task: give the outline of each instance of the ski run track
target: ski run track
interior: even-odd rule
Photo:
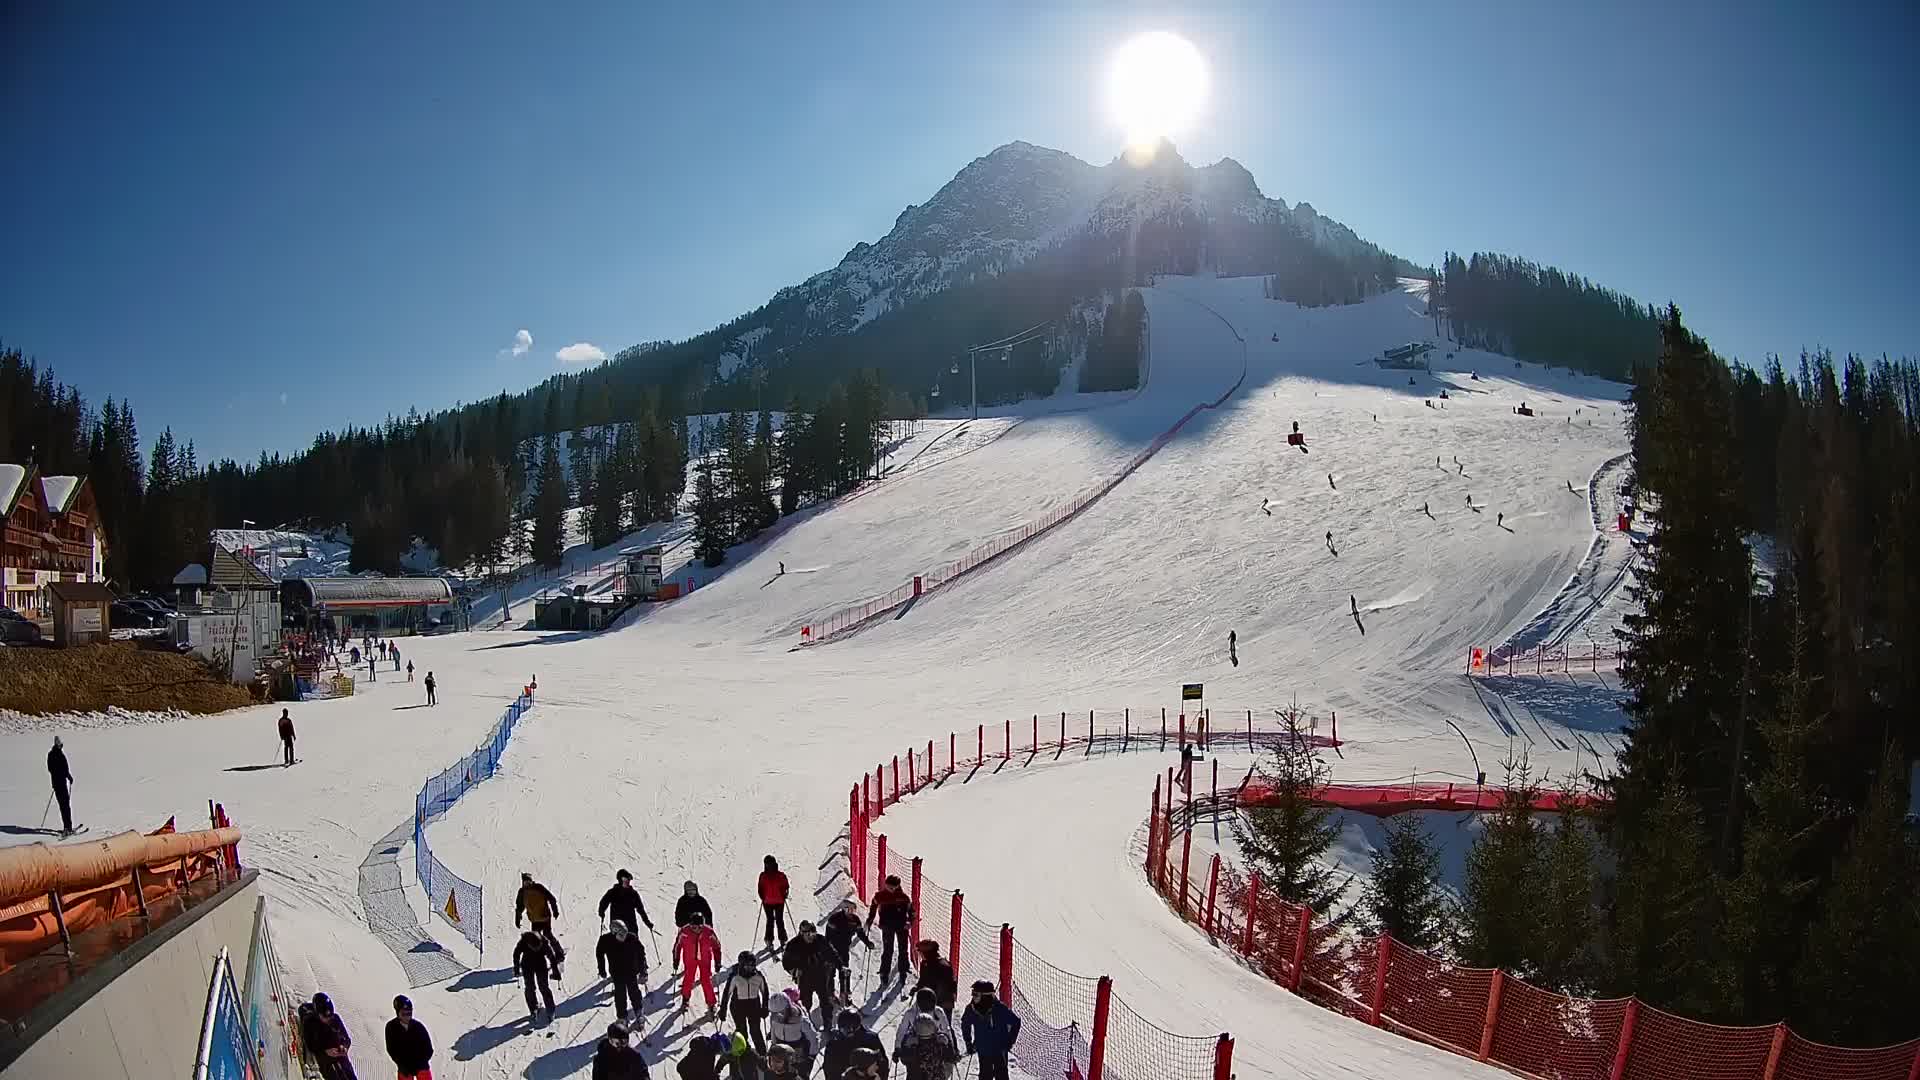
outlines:
[[[75,811],[101,833],[197,819],[214,797],[244,831],[242,860],[260,870],[293,988],[329,991],[349,1023],[364,1076],[386,1070],[381,1033],[393,994],[408,991],[435,1038],[440,1078],[584,1077],[613,1007],[592,973],[596,898],[626,866],[661,927],[688,878],[712,901],[725,957],[750,946],[761,857],[775,853],[795,883],[790,922],[830,909],[849,889],[840,862],[850,785],[906,747],[1035,714],[1177,710],[1181,683],[1202,681],[1209,706],[1267,714],[1290,701],[1340,718],[1336,780],[1467,778],[1520,751],[1554,776],[1594,766],[1594,749],[1618,723],[1610,674],[1467,681],[1462,663],[1471,646],[1582,640],[1616,617],[1631,547],[1609,531],[1625,445],[1624,386],[1437,343],[1432,373],[1380,369],[1370,358],[1402,342],[1436,339],[1416,286],[1350,307],[1307,309],[1262,298],[1260,279],[1171,278],[1145,290],[1151,325],[1149,377],[1142,391],[985,411],[975,424],[929,422],[892,474],[858,495],[794,516],[673,602],[641,607],[606,634],[480,631],[400,643],[421,674],[435,671],[441,704],[387,671],[352,697],[294,705],[301,765],[247,770],[278,759],[274,707],[112,726],[15,721],[0,731],[0,817],[31,824],[45,798],[44,749],[63,732],[75,776]],[[1147,796],[1172,755],[1127,754],[986,775],[902,802],[883,827],[983,919],[1016,925],[1021,945],[1067,970],[1112,975],[1117,996],[1152,1023],[1186,1035],[1234,1034],[1238,1076],[1400,1080],[1504,1074],[1309,1005],[1235,964],[1162,904],[1140,870]],[[538,677],[537,705],[518,725],[498,776],[472,789],[427,830],[435,855],[486,890],[484,953],[473,951],[412,886],[412,851],[398,854],[418,920],[471,972],[416,990],[366,924],[356,893],[360,861],[409,809],[423,779],[473,749],[522,685]],[[1223,394],[1109,491],[1059,526],[851,635],[797,650],[800,628],[823,614],[878,596],[1108,482],[1192,409]],[[531,1031],[509,964],[512,894],[523,869],[550,886],[563,906],[555,927],[571,954],[555,1023]],[[685,1030],[656,993],[649,1002],[655,1076],[669,1075]],[[646,938],[657,989],[669,964]],[[899,1004],[874,1021],[890,1041]],[[1296,420],[1310,453],[1286,445]]]

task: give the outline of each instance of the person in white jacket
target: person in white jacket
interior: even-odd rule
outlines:
[[[915,993],[912,1005],[903,1011],[896,1033],[895,1054],[897,1059],[899,1050],[903,1048],[912,1032],[913,1024],[917,1016],[922,1013],[932,1014],[953,1045],[960,1046],[960,1041],[955,1033],[950,1016],[944,1008],[938,1005],[933,990],[922,988]]]
[[[823,1048],[823,1042],[817,1027],[808,1012],[797,1003],[797,991],[789,990],[772,996],[768,1023],[768,1039],[770,1043],[791,1045],[796,1048],[809,1069]]]
[[[753,953],[742,951],[726,980],[721,997],[721,1011],[723,1015],[730,1011],[736,1030],[750,1038],[756,1053],[765,1056],[766,1041],[761,1029],[761,1020],[767,1016],[770,992],[764,975],[757,970],[757,959]]]

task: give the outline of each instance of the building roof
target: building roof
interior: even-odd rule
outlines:
[[[290,579],[307,588],[315,605],[363,606],[450,604],[453,598],[451,586],[446,579],[437,577],[419,577],[397,578],[370,576],[320,577]]]
[[[50,582],[47,587],[52,594],[63,602],[101,602],[110,603],[116,598],[111,590],[100,582]]]
[[[277,584],[248,560],[218,545],[211,545],[211,552],[208,564],[207,583],[212,586],[233,589],[252,589],[277,591]]]
[[[189,563],[174,576],[172,583],[176,585],[206,585],[208,581],[207,568],[201,563]]]
[[[29,471],[28,467],[9,463],[0,463],[0,513],[11,513],[17,496],[23,488]]]
[[[67,513],[74,495],[79,489],[83,479],[78,476],[49,476],[43,475],[40,479],[44,500],[49,511],[53,513]]]

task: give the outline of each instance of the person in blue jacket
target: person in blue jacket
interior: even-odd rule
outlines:
[[[993,982],[981,980],[973,983],[970,1003],[963,1012],[962,1029],[968,1055],[977,1055],[979,1064],[978,1080],[1008,1080],[1009,1056],[1017,1040],[1022,1022],[1013,1010],[998,999]]]

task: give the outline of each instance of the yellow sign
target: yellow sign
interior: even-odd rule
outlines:
[[[450,888],[448,899],[444,908],[444,914],[448,921],[456,926],[460,924],[461,920],[453,891]]]
[[[1203,700],[1203,684],[1194,683],[1182,685],[1182,701]]]

